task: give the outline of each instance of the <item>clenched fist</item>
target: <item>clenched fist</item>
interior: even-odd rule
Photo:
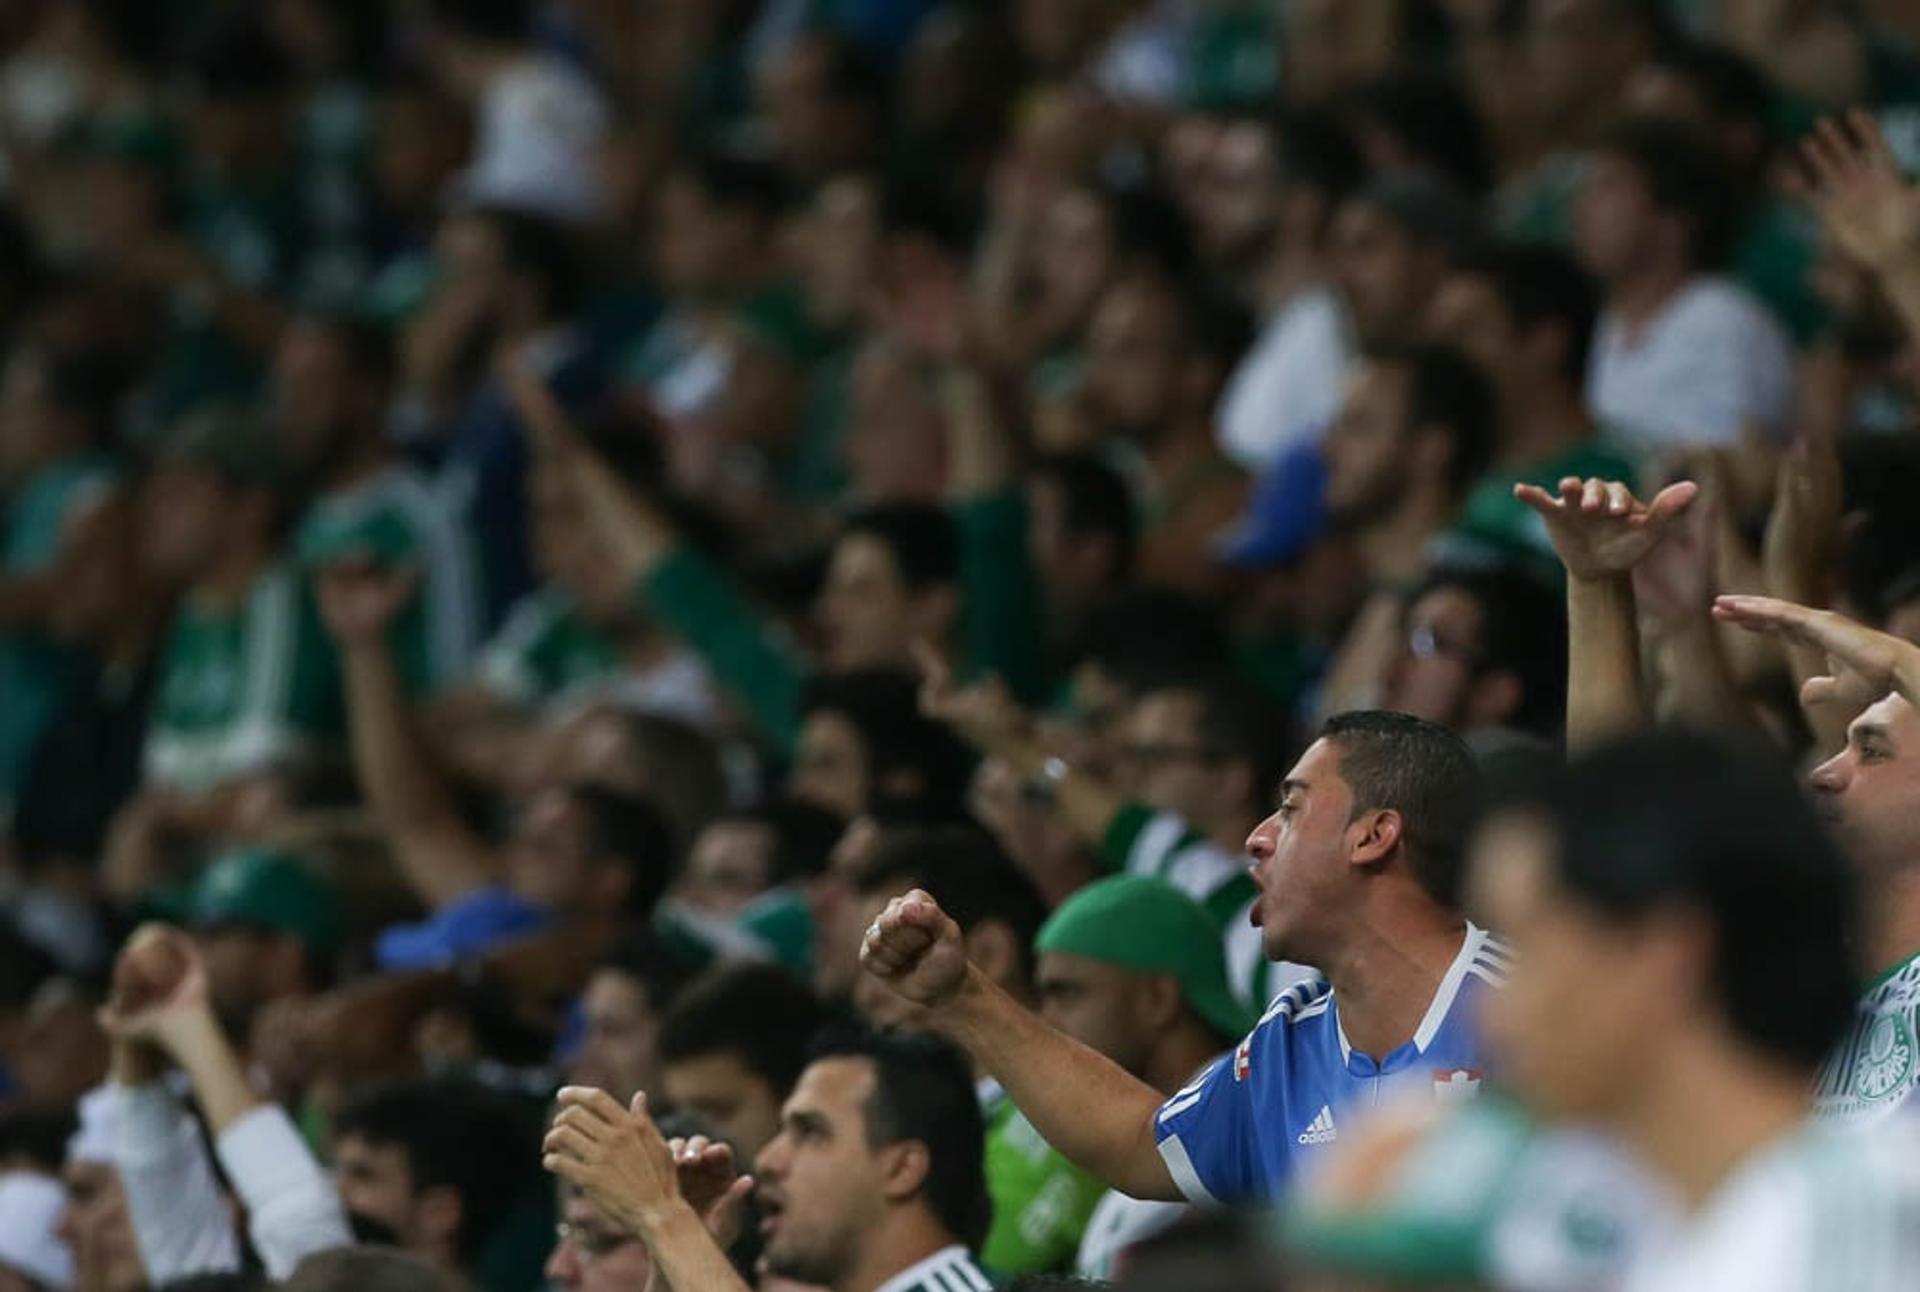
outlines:
[[[966,980],[967,962],[960,928],[924,890],[917,889],[894,899],[866,931],[860,955],[862,966],[902,996],[922,1006],[937,1007],[954,999]]]

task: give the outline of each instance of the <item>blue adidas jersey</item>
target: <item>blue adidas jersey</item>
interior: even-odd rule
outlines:
[[[1466,937],[1413,1038],[1380,1060],[1352,1050],[1340,1025],[1334,991],[1325,979],[1315,975],[1279,995],[1246,1040],[1161,1106],[1155,1118],[1156,1142],[1173,1178],[1188,1199],[1201,1205],[1276,1198],[1301,1165],[1337,1142],[1342,1123],[1387,1099],[1429,1088],[1441,1100],[1472,1097],[1481,1082],[1483,1051],[1475,1021],[1480,995],[1506,981],[1511,954],[1484,931],[1469,924]]]

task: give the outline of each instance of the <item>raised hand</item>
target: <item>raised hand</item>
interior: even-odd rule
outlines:
[[[668,1142],[669,1151],[676,1165],[682,1195],[701,1217],[709,1232],[723,1248],[731,1247],[741,1234],[741,1205],[754,1186],[753,1178],[736,1170],[732,1146],[697,1134],[691,1137],[675,1137]]]
[[[1856,109],[1843,118],[1825,117],[1800,147],[1809,178],[1802,191],[1835,242],[1849,257],[1881,273],[1920,251],[1920,193],[1904,182],[1897,162],[1872,114]]]
[[[1767,591],[1781,598],[1810,598],[1820,595],[1821,583],[1838,543],[1843,503],[1842,473],[1838,454],[1830,437],[1817,431],[1798,437],[1780,464],[1773,507],[1769,515],[1762,547],[1762,563]]]
[[[342,644],[365,644],[384,640],[388,628],[412,600],[419,582],[419,570],[414,566],[389,567],[369,559],[337,561],[318,571],[317,588],[321,612],[329,630]]]
[[[1686,511],[1698,494],[1698,485],[1685,480],[1668,486],[1647,503],[1640,503],[1624,483],[1569,477],[1559,482],[1557,496],[1531,484],[1515,485],[1514,496],[1543,517],[1554,549],[1574,580],[1592,581],[1629,573],[1662,540],[1676,518]]]
[[[1826,654],[1830,672],[1807,679],[1802,688],[1802,704],[1844,706],[1857,713],[1891,692],[1899,692],[1911,703],[1920,704],[1920,647],[1837,614],[1769,597],[1721,596],[1712,608],[1716,618],[1748,630],[1780,637],[1797,646]]]
[[[176,927],[155,923],[140,927],[115,959],[109,1000],[99,1013],[100,1026],[116,1041],[147,1042],[172,1051],[183,1041],[186,1027],[212,1017],[205,968],[190,938]]]
[[[1672,524],[1664,540],[1659,542],[1631,569],[1636,604],[1663,624],[1678,625],[1688,621],[1704,622],[1714,592],[1715,548],[1723,494],[1711,490]]]
[[[937,1007],[955,998],[965,981],[968,965],[960,928],[924,890],[917,889],[894,899],[866,931],[860,954],[862,966],[908,1000],[927,1007]]]
[[[597,1207],[636,1234],[643,1235],[683,1198],[674,1156],[647,1112],[645,1093],[636,1095],[630,1107],[623,1107],[602,1089],[570,1086],[558,1092],[559,1110],[543,1143],[543,1168],[578,1186]]]
[[[1004,754],[1025,740],[1031,730],[1028,716],[999,678],[988,678],[964,688],[955,685],[949,664],[929,642],[915,642],[914,655],[922,676],[920,707],[924,716],[943,723],[981,753]]]

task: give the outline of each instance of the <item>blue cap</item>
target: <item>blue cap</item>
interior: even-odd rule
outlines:
[[[1300,444],[1288,449],[1262,472],[1255,482],[1246,509],[1238,520],[1215,539],[1214,556],[1222,564],[1245,568],[1270,567],[1284,564],[1300,556],[1322,532],[1325,520],[1325,466],[1317,444]]]
[[[375,946],[376,967],[384,971],[437,968],[469,956],[480,954],[515,938],[539,932],[553,922],[549,912],[531,905],[503,889],[483,889],[451,902],[420,923],[391,926],[380,934]]]

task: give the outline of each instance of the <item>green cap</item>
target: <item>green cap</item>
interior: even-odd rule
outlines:
[[[1141,972],[1172,975],[1181,985],[1183,998],[1192,1010],[1224,1037],[1237,1037],[1249,1032],[1257,1021],[1230,990],[1219,926],[1198,903],[1162,880],[1123,874],[1092,883],[1069,897],[1044,924],[1036,937],[1035,952],[1070,954]]]
[[[251,848],[229,852],[216,860],[196,881],[188,907],[188,918],[193,927],[202,929],[226,925],[240,925],[270,930],[300,939],[314,956],[329,957],[338,949],[342,935],[342,915],[335,893],[307,864],[289,853]]]
[[[202,466],[216,471],[237,485],[273,488],[282,482],[282,465],[277,443],[265,422],[243,408],[230,404],[204,404],[187,411],[173,424],[161,441],[157,455],[161,461]]]

